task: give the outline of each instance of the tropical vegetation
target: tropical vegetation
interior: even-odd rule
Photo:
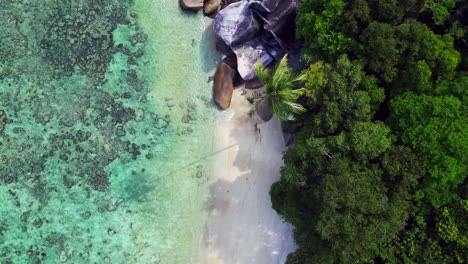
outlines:
[[[305,108],[301,105],[297,103],[298,98],[305,92],[304,88],[295,89],[296,84],[300,83],[306,79],[306,75],[302,74],[296,75],[288,65],[287,55],[285,55],[273,69],[264,68],[259,59],[256,64],[256,73],[259,80],[263,85],[264,89],[263,93],[255,95],[254,97],[250,98],[251,101],[257,99],[259,100],[255,107],[254,111],[270,111],[281,121],[294,120],[294,115],[304,112]],[[267,109],[258,109],[261,107],[267,107]]]
[[[468,2],[458,0],[348,0],[303,0],[298,9],[297,35],[305,41],[304,56],[305,91],[299,102],[307,110],[298,114],[295,120],[284,123],[284,128],[294,135],[294,144],[285,151],[281,180],[273,185],[270,192],[273,206],[284,219],[295,226],[294,236],[299,248],[288,256],[287,263],[468,263],[468,180],[467,176],[468,130]]]

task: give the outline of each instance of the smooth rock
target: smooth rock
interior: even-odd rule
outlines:
[[[236,70],[232,68],[227,64],[223,62],[221,62],[218,67],[214,79],[214,99],[217,105],[223,110],[228,109],[230,105],[234,87],[234,78],[236,74]]]
[[[241,77],[247,81],[255,79],[255,65],[258,60],[266,67],[279,60],[287,53],[298,53],[296,49],[300,49],[300,44],[295,37],[296,0],[245,0],[230,5],[218,12],[214,22],[214,28],[215,32],[232,50],[236,54],[237,60],[237,69]],[[294,60],[293,55],[290,60]]]
[[[203,8],[204,10],[205,15],[209,16],[214,14],[220,10],[221,6],[221,0],[207,0],[205,3]]]
[[[204,1],[202,0],[179,0],[180,6],[183,10],[192,11],[198,11],[202,9],[204,5]]]
[[[250,7],[252,1],[243,1],[234,3],[219,11],[215,18],[214,25],[214,29],[216,33],[227,45],[232,46],[239,45],[257,36],[261,28],[261,23],[256,18],[253,11]]]
[[[256,78],[255,67],[256,61],[260,60],[262,64],[266,67],[271,64],[274,60],[268,52],[262,42],[261,36],[240,45],[232,47],[232,51],[233,50],[237,57],[237,62],[238,66],[237,69],[240,75],[243,79],[247,81]]]

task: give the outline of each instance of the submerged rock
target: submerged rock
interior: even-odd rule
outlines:
[[[203,7],[203,0],[180,0],[179,2],[181,7],[183,10],[192,11],[198,11],[202,9]]]
[[[234,87],[234,78],[236,74],[236,70],[232,68],[227,64],[222,61],[219,65],[217,70],[215,74],[214,83],[214,99],[217,105],[222,109],[227,109],[230,105]]]

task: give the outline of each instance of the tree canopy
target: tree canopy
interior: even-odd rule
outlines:
[[[468,9],[465,2],[454,0],[389,0],[304,0],[299,5],[299,18],[297,22],[297,36],[304,39],[304,51],[305,96],[299,100],[308,111],[298,115],[296,120],[283,124],[293,134],[294,142],[285,153],[281,180],[273,184],[270,192],[273,206],[284,219],[295,226],[295,239],[300,248],[288,257],[287,263],[464,263],[468,260],[468,180],[466,176],[468,145],[468,113],[467,109],[468,65],[467,23]]]

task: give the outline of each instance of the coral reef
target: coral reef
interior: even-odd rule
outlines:
[[[165,130],[170,126],[170,117],[144,113],[150,111],[146,102],[147,90],[139,69],[147,37],[137,26],[137,15],[129,12],[130,1],[85,0],[81,1],[43,1],[32,3],[26,0],[9,0],[0,2],[0,31],[3,37],[0,47],[0,190],[4,203],[0,218],[0,259],[5,263],[55,263],[60,262],[85,263],[92,258],[95,262],[110,263],[112,258],[108,252],[115,251],[116,244],[107,236],[122,240],[116,227],[102,227],[102,231],[89,229],[82,221],[101,221],[118,208],[118,201],[108,197],[113,176],[108,167],[113,163],[125,164],[140,159],[152,158],[156,139],[156,133],[139,133],[144,129]],[[123,197],[129,201],[140,198],[151,188],[144,184],[128,188],[129,194]],[[113,35],[120,25],[130,28],[124,43],[114,44]],[[126,63],[117,65],[122,69],[116,72],[112,71],[115,56],[124,57]],[[58,212],[65,203],[78,210],[75,214],[66,211]],[[144,144],[134,142],[130,134],[137,134]],[[103,242],[91,237],[100,233],[107,239]],[[76,239],[82,241],[80,249],[72,247]]]

